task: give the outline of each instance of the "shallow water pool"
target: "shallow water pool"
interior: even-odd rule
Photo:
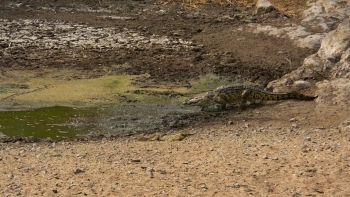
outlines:
[[[0,132],[6,136],[19,138],[20,137],[27,137],[32,136],[38,138],[49,138],[53,139],[66,138],[73,138],[79,135],[91,132],[96,126],[94,122],[89,123],[84,120],[90,117],[97,117],[99,110],[95,108],[87,109],[83,109],[68,107],[56,106],[54,107],[49,107],[26,111],[6,111],[0,112]]]

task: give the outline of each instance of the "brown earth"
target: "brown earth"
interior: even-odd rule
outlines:
[[[193,127],[170,130],[168,134],[177,133],[194,134],[181,141],[167,141],[141,142],[137,140],[140,136],[134,136],[115,139],[105,138],[95,141],[75,142],[0,143],[0,193],[4,196],[295,196],[350,196],[349,183],[349,145],[350,137],[348,133],[342,133],[337,127],[345,117],[336,116],[335,113],[317,112],[315,102],[304,102],[288,101],[255,106],[242,112],[226,111],[198,116],[203,119]],[[63,52],[50,53],[32,48],[11,51],[12,56],[0,59],[1,79],[3,83],[17,81],[19,77],[12,73],[18,73],[34,78],[58,70],[69,70],[69,80],[119,74],[149,74],[148,78],[134,82],[144,85],[154,86],[162,84],[184,87],[208,73],[212,73],[232,81],[251,81],[263,87],[269,82],[282,76],[300,66],[304,58],[318,50],[301,49],[295,46],[291,40],[236,30],[243,24],[250,23],[273,24],[277,26],[292,22],[298,22],[298,18],[289,18],[298,15],[305,5],[296,0],[288,4],[275,0],[276,6],[287,14],[276,12],[255,16],[253,8],[209,4],[192,6],[185,6],[178,3],[167,3],[156,1],[123,1],[113,4],[107,0],[96,3],[89,1],[47,1],[43,4],[38,1],[28,1],[17,7],[6,7],[8,1],[1,1],[0,19],[44,19],[50,21],[71,21],[95,27],[114,27],[140,30],[146,35],[159,35],[176,36],[194,41],[196,47],[189,50],[176,51],[159,49],[139,51],[117,50],[110,50],[99,53],[90,49],[74,49],[77,54],[84,52],[87,57],[75,59]],[[63,12],[58,9],[65,6],[78,7],[83,3],[89,5],[92,10],[111,5],[119,16],[130,16],[135,20],[121,20],[97,19],[96,15],[105,15],[98,12]],[[41,56],[33,62],[26,56],[35,52]],[[41,7],[55,8],[56,12],[42,11]],[[112,65],[127,64],[131,66],[117,68]],[[304,93],[313,94],[315,90],[311,88]],[[164,10],[168,11],[164,14],[157,14]]]

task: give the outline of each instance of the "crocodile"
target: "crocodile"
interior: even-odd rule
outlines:
[[[271,92],[260,89],[256,87],[244,85],[228,85],[226,86],[221,86],[214,90],[210,91],[203,95],[183,102],[184,105],[196,106],[200,106],[202,111],[211,106],[218,105],[220,109],[227,109],[228,106],[237,105],[240,109],[244,109],[247,103],[253,103],[259,100],[274,101],[291,99],[304,100],[312,100],[318,97],[316,96],[307,96],[297,92],[283,93],[279,93]]]

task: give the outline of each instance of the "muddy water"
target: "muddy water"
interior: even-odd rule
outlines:
[[[195,121],[193,118],[196,116],[195,108],[184,109],[177,104],[156,104],[154,105],[126,105],[115,107],[111,106],[107,107],[81,108],[63,107],[59,106],[42,108],[28,111],[6,111],[0,112],[0,135],[4,139],[8,138],[17,139],[31,137],[41,139],[50,139],[54,140],[78,138],[86,138],[100,136],[123,136],[141,132],[145,133],[160,130],[166,130],[172,128],[177,128],[186,126]]]

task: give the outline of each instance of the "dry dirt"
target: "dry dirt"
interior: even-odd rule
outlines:
[[[316,102],[305,102],[287,101],[258,105],[241,112],[231,111],[217,112],[199,116],[202,120],[196,124],[185,128],[169,130],[168,134],[176,133],[193,134],[181,141],[149,141],[143,142],[136,140],[143,134],[114,139],[106,138],[81,142],[77,141],[24,143],[20,142],[0,144],[0,194],[4,196],[294,196],[350,196],[349,182],[350,172],[350,161],[349,134],[340,132],[337,127],[344,118],[325,112],[315,112]],[[297,21],[297,17],[304,4],[299,0],[292,1],[288,4],[275,0],[277,7],[288,15],[277,12],[254,16],[252,8],[211,4],[191,6],[184,6],[178,3],[167,3],[156,1],[123,1],[113,4],[107,0],[96,4],[91,1],[47,1],[43,4],[38,1],[28,1],[18,6],[6,7],[8,1],[1,1],[0,19],[33,19],[53,21],[69,21],[96,27],[112,27],[132,29],[143,31],[144,35],[154,35],[176,36],[194,41],[194,47],[189,50],[166,50],[157,48],[153,50],[108,50],[101,53],[90,49],[74,49],[76,54],[85,53],[84,57],[73,58],[63,51],[51,53],[30,48],[11,51],[12,56],[0,59],[1,79],[3,83],[18,81],[18,73],[33,78],[58,70],[69,70],[69,77],[60,76],[62,80],[84,79],[110,75],[127,74],[137,75],[148,74],[148,78],[134,82],[149,86],[164,84],[175,86],[187,87],[190,81],[198,80],[200,76],[211,73],[224,77],[232,81],[250,81],[263,86],[300,66],[303,59],[317,50],[302,49],[295,46],[290,40],[246,32],[234,31],[242,24],[250,22],[277,25]],[[118,16],[135,18],[131,20],[113,20],[96,18],[106,13],[96,12],[61,11],[63,7],[80,7],[84,3],[93,10],[112,5]],[[28,54],[38,53],[40,58],[30,59]],[[112,67],[117,64],[132,65],[125,67]],[[313,88],[304,92],[313,95]],[[47,12],[43,7],[52,9]],[[106,1],[109,5],[100,5]]]

